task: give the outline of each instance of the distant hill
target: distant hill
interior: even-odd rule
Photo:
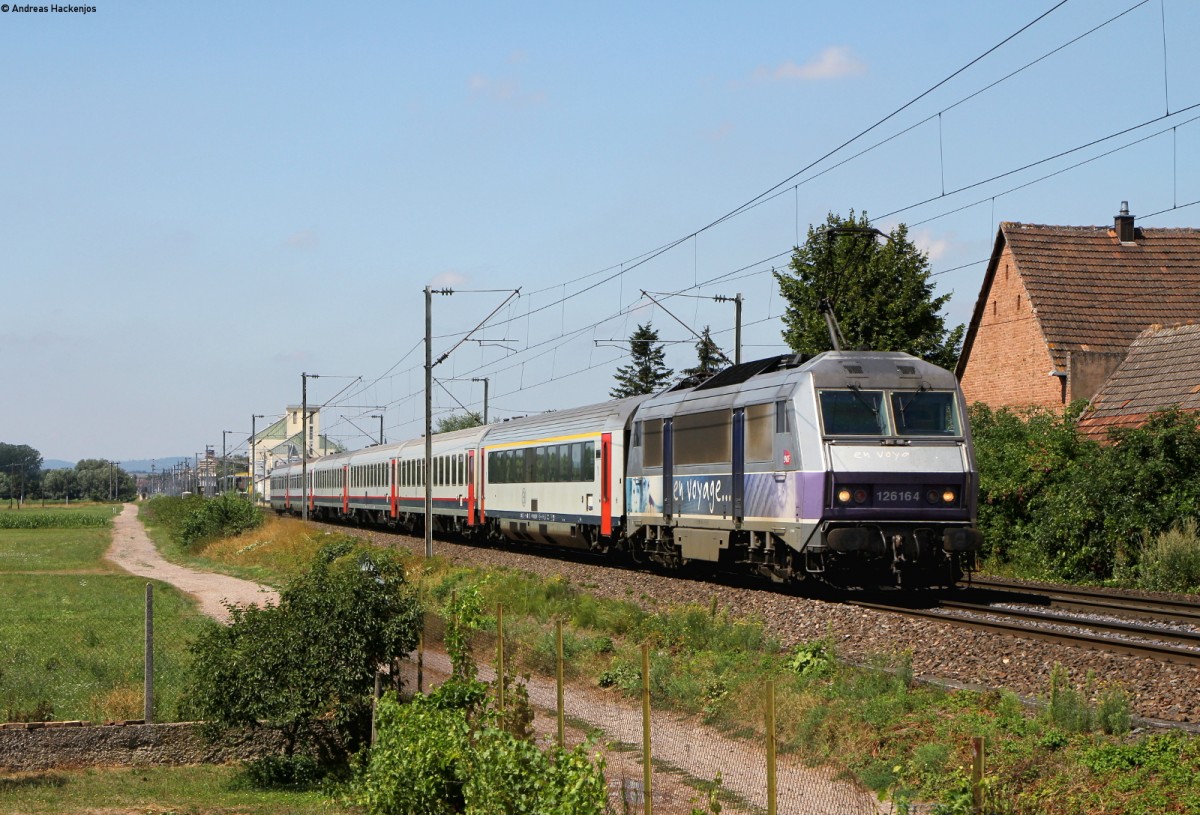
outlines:
[[[185,457],[176,456],[157,459],[118,461],[117,464],[128,473],[151,473],[154,466],[154,472],[161,472],[185,461]],[[42,470],[69,469],[74,469],[75,462],[53,459],[43,460]]]

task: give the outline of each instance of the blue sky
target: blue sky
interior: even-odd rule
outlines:
[[[490,378],[490,414],[502,417],[604,400],[625,353],[619,342],[648,320],[668,342],[668,364],[679,370],[695,362],[690,332],[639,292],[682,292],[662,304],[695,331],[707,326],[732,354],[734,308],[713,295],[744,295],[744,359],[781,353],[781,302],[769,269],[827,212],[867,211],[886,230],[903,221],[929,258],[952,325],[968,321],[999,220],[1078,225],[1109,224],[1123,199],[1146,226],[1198,226],[1200,180],[1200,101],[1200,5],[1188,0],[1072,0],[845,149],[783,186],[781,194],[625,272],[646,252],[688,236],[784,180],[933,86],[1055,6],[1053,0],[980,2],[506,4],[146,3],[93,0],[94,13],[0,12],[0,360],[0,441],[31,444],[50,459],[169,457],[245,440],[252,414],[277,415],[300,399],[300,372],[318,373],[309,400],[327,407],[324,427],[350,448],[370,443],[382,407],[389,441],[418,436],[423,425],[423,286],[452,286],[456,294],[434,298],[434,356],[443,354],[518,288],[523,292],[436,368],[435,412],[482,408],[482,377]],[[1128,14],[970,99],[971,95],[1128,9]],[[893,140],[810,181],[808,177],[892,135]],[[1058,158],[1054,156],[1139,125],[1139,129]]]

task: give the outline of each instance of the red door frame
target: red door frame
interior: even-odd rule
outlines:
[[[349,466],[344,464],[342,470],[343,478],[342,501],[342,510],[344,514],[349,512],[348,472]]]
[[[475,526],[475,505],[476,501],[475,480],[475,449],[470,449],[467,453],[467,526]]]
[[[395,519],[398,515],[397,504],[397,460],[393,457],[390,461],[390,508],[391,518]]]
[[[612,433],[602,433],[601,439],[601,534],[607,536],[612,535]]]

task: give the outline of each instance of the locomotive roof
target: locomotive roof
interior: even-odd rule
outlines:
[[[676,406],[686,403],[705,410],[745,403],[789,398],[804,379],[809,379],[815,388],[846,388],[852,386],[873,389],[916,389],[921,387],[946,390],[956,388],[957,380],[951,372],[902,352],[858,351],[829,351],[810,357],[806,355],[784,355],[732,366],[694,387],[677,387],[650,398],[641,407],[650,416],[671,414]]]

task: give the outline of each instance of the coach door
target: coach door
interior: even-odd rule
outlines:
[[[467,486],[467,526],[475,526],[475,504],[476,500],[475,485],[476,481],[475,474],[475,450],[472,449],[467,452],[467,470],[466,474]]]
[[[601,481],[600,494],[601,524],[600,531],[602,535],[607,536],[612,535],[612,433],[602,433],[601,438]]]
[[[745,449],[745,413],[744,408],[738,408],[733,411],[732,420],[732,466],[731,470],[732,486],[732,515],[734,520],[741,520],[744,516]]]
[[[665,518],[669,518],[674,514],[673,509],[673,418],[663,419],[662,432],[663,456],[662,464],[663,476],[663,514]]]

